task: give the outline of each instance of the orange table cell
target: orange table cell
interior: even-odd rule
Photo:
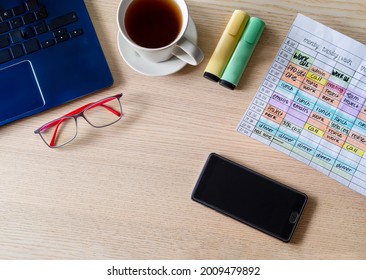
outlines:
[[[302,83],[299,89],[306,92],[311,95],[317,98],[318,98],[321,92],[322,91],[320,91],[315,88],[303,83],[303,85]]]
[[[324,87],[324,90],[323,88],[322,93],[327,94],[325,95],[329,95],[328,96],[340,101],[342,98],[344,96],[336,91],[330,89],[326,87]]]
[[[318,90],[321,91],[323,90],[324,86],[319,83],[318,83],[315,81],[307,77],[306,77],[303,82],[305,84],[309,86],[313,87]]]
[[[327,125],[325,125],[325,124],[314,119],[310,117],[307,122],[313,126],[320,129],[324,131],[327,129]]]
[[[331,136],[337,137],[339,139],[343,141],[346,141],[347,135],[336,130],[332,128],[328,127],[325,132]]]
[[[317,112],[312,112],[310,116],[310,118],[311,118],[325,125],[326,126],[328,126],[330,122],[330,119],[327,118],[321,115],[316,113]]]
[[[279,124],[281,124],[285,115],[285,112],[269,104],[268,104],[265,109],[263,116]]]
[[[337,145],[337,146],[342,148],[344,143],[344,141],[334,136],[327,133],[325,133],[323,137],[323,139],[324,139],[335,145]]]
[[[346,140],[346,142],[363,150],[366,151],[366,137],[354,131],[351,131]]]
[[[335,107],[339,107],[338,106],[340,102],[340,100],[338,100],[322,92],[319,97],[322,100],[331,105]]]
[[[366,114],[360,113],[358,116],[358,118],[366,122]]]

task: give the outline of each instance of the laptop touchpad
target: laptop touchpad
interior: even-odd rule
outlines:
[[[1,87],[0,92],[0,122],[8,119],[28,112],[41,107],[45,104],[41,91],[38,84],[37,79],[30,61],[24,61],[17,64],[1,69],[0,70],[0,83]]]

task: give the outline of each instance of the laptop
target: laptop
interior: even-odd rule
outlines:
[[[113,79],[83,0],[0,0],[0,126],[19,119],[32,115],[99,90],[112,85]]]

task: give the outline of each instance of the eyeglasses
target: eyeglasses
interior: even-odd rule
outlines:
[[[57,148],[67,144],[76,138],[78,129],[77,122],[77,118],[82,117],[92,126],[96,128],[102,128],[114,124],[122,118],[123,114],[120,99],[123,94],[119,94],[105,98],[99,101],[93,103],[89,103],[59,118],[45,124],[33,132],[39,134],[45,143],[51,148]]]

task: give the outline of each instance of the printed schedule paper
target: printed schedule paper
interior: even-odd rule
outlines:
[[[303,15],[298,14],[291,28],[250,106],[239,123],[237,130],[293,157],[331,177],[346,186],[366,196],[366,46]]]

